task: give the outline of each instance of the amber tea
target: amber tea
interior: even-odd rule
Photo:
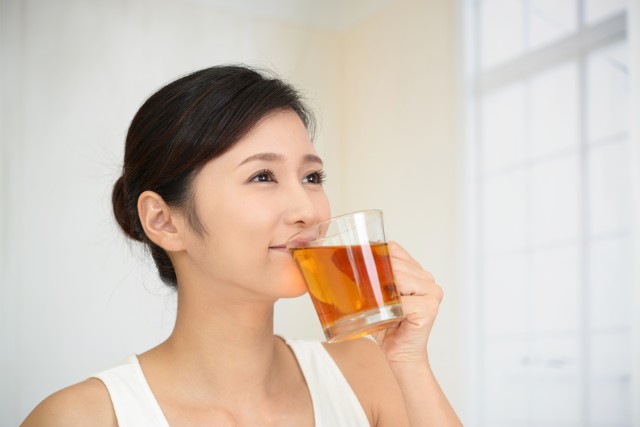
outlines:
[[[378,210],[369,210],[343,215],[316,224],[297,233],[288,240],[287,245],[306,282],[310,295],[328,342],[335,342],[363,336],[384,328],[402,319],[403,315],[399,298],[394,281],[386,238],[383,229],[382,212]]]
[[[390,264],[387,243],[365,246],[359,245],[349,246],[304,248],[292,250],[293,257],[297,262],[308,286],[309,292],[323,327],[330,326],[344,317],[358,312],[398,303],[398,298]]]

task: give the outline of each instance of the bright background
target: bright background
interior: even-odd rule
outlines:
[[[150,257],[122,236],[111,215],[110,190],[120,171],[126,129],[137,108],[158,87],[188,72],[220,63],[239,62],[269,68],[303,90],[318,118],[317,149],[327,164],[329,194],[335,214],[372,207],[384,210],[388,236],[406,246],[443,286],[445,297],[430,344],[430,357],[440,383],[467,426],[496,425],[480,407],[487,403],[486,379],[479,375],[487,358],[483,332],[486,289],[478,284],[477,222],[475,126],[479,93],[469,83],[480,72],[473,65],[474,26],[478,3],[484,12],[515,4],[533,4],[534,0],[488,0],[483,2],[443,0],[280,0],[276,1],[172,0],[0,0],[1,86],[0,151],[0,425],[16,425],[47,395],[160,342],[169,334],[174,320],[175,296],[160,283]],[[294,338],[323,339],[308,297],[277,303],[275,332]],[[488,67],[521,53],[517,41],[504,36],[504,48],[493,51]],[[629,353],[639,355],[638,315],[629,321]],[[630,391],[625,396],[631,402],[638,394],[638,363],[628,362]],[[506,290],[499,291],[489,307],[514,307],[508,279]],[[605,425],[632,425],[631,409],[639,407],[628,403],[613,422]],[[630,138],[628,158],[640,160],[637,137]],[[508,387],[498,390],[493,402],[509,406]],[[541,425],[584,425],[583,420],[561,419]],[[629,282],[629,303],[638,300],[638,281]],[[640,60],[636,43],[628,62],[637,70]],[[630,166],[627,177],[637,189],[638,172]],[[506,325],[514,323],[508,311],[496,321]],[[630,9],[630,22],[637,22],[637,0]],[[539,425],[507,419],[505,425]],[[514,129],[510,116],[503,117],[505,129]],[[630,122],[630,133],[638,134],[637,124]],[[497,20],[495,28],[504,28],[505,20]]]

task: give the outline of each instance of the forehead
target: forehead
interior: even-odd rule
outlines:
[[[228,151],[216,160],[233,163],[237,166],[248,157],[262,153],[275,153],[280,155],[286,160],[297,160],[308,154],[317,154],[306,129],[300,117],[293,111],[287,110],[273,113],[263,118],[242,138]]]
[[[308,162],[310,158],[318,155],[302,121],[295,112],[287,110],[273,113],[263,118],[242,138],[226,152],[210,161],[201,169],[196,178],[196,182],[224,177],[233,172],[245,170],[256,162],[247,162],[248,158],[265,156],[265,161],[270,156],[276,156],[279,163],[288,162],[293,163]]]

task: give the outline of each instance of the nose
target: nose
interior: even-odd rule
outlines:
[[[316,224],[320,219],[320,205],[322,202],[321,198],[325,197],[323,192],[317,191],[310,191],[304,188],[304,185],[299,184],[292,187],[285,196],[287,208],[284,215],[285,222],[290,225],[298,225],[302,228]]]

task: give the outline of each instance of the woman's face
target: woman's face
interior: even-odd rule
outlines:
[[[298,115],[291,111],[281,111],[267,116],[225,154],[209,162],[196,177],[193,184],[196,212],[207,233],[203,237],[190,230],[186,236],[187,261],[190,265],[188,269],[177,268],[178,281],[186,274],[208,286],[215,286],[216,294],[223,290],[234,295],[276,298],[298,296],[307,291],[302,278],[291,256],[284,246],[289,237],[301,229],[330,217],[330,208],[322,183],[324,178],[322,163],[316,152]]]

